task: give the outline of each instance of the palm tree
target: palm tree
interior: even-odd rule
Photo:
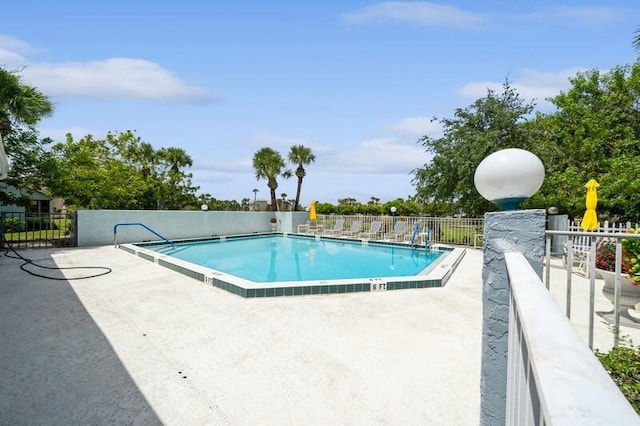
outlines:
[[[282,205],[281,210],[284,211],[285,211],[285,206],[286,198],[287,194],[285,193],[281,193],[280,195],[282,199]]]
[[[259,192],[259,190],[258,188],[254,188],[252,191],[254,194],[253,207],[253,211],[257,210],[256,209],[256,202],[257,192]]]
[[[306,174],[305,170],[303,166],[311,164],[315,161],[315,156],[310,149],[302,145],[296,145],[291,147],[288,158],[291,163],[297,164],[297,168],[295,173],[298,179],[297,189],[294,207],[293,210],[298,211],[301,190],[302,182]]]
[[[53,113],[53,105],[46,96],[33,87],[22,83],[20,76],[1,67],[0,68],[0,178],[3,179],[7,177],[9,168],[9,164],[2,140],[3,135],[8,135],[12,130],[12,122],[18,125],[26,125],[30,127],[36,124],[40,119]],[[0,194],[6,195],[5,191],[0,191]]]
[[[166,201],[165,206],[171,209],[175,209],[182,208],[185,204],[190,202],[188,192],[198,188],[191,187],[191,174],[186,174],[179,169],[186,166],[192,166],[193,162],[191,158],[184,149],[176,147],[162,148],[157,151],[157,157],[158,163],[168,169],[167,177],[166,181],[162,178],[163,183],[161,185],[160,198]]]
[[[156,152],[153,148],[151,144],[146,142],[141,142],[133,154],[134,157],[137,164],[141,169],[142,174],[145,179],[151,175],[151,171],[155,166],[158,156]]]
[[[255,170],[256,177],[258,180],[263,179],[267,180],[267,185],[270,190],[271,202],[272,211],[277,211],[277,205],[276,190],[278,186],[277,177],[289,178],[292,174],[290,170],[283,170],[285,167],[285,161],[279,153],[271,148],[265,147],[255,153],[253,159],[253,166]]]
[[[635,34],[635,35],[632,41],[632,45],[636,51],[640,54],[640,26],[636,29]]]
[[[158,152],[158,156],[163,160],[170,166],[170,170],[175,173],[179,172],[181,167],[187,166],[191,167],[193,164],[192,158],[188,155],[184,149],[176,147],[169,147],[167,148],[161,148]]]
[[[241,206],[243,211],[248,211],[249,209],[249,205],[250,199],[248,198],[243,198],[241,201]]]
[[[25,124],[29,126],[36,124],[42,118],[51,115],[54,109],[53,105],[49,99],[43,94],[33,87],[22,83],[20,76],[15,73],[0,67],[0,134],[8,134],[11,130],[11,120],[18,124]]]

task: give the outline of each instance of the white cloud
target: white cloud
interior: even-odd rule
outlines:
[[[17,57],[23,58],[22,54],[23,55],[35,54],[40,51],[28,43],[20,40],[13,37],[0,34],[0,60],[5,61],[4,55],[14,55]]]
[[[34,63],[27,67],[22,73],[25,79],[35,85],[44,93],[50,96],[66,96],[97,99],[138,99],[152,101],[187,103],[209,101],[213,97],[204,89],[186,84],[180,80],[172,73],[166,70],[156,63],[140,59],[120,58],[110,58],[105,60],[88,62],[46,63]]]
[[[317,144],[302,138],[294,138],[266,132],[255,134],[249,138],[249,143],[272,147],[285,156],[292,144],[302,144],[311,148],[316,156],[316,161],[308,167],[303,189],[304,197],[334,202],[339,198],[349,196],[367,201],[372,195],[390,200],[401,194],[412,194],[410,171],[423,166],[430,158],[422,146],[416,143],[415,134],[425,131],[433,137],[438,131],[427,118],[411,117],[387,127],[392,135],[366,139],[352,145],[332,146],[324,144]],[[205,192],[211,193],[214,197],[223,199],[233,197],[226,194],[226,186],[247,188],[248,197],[252,197],[251,188],[260,188],[258,199],[265,199],[269,196],[265,181],[256,181],[251,158],[238,156],[234,159],[217,161],[211,158],[196,159],[192,171],[197,178],[196,184],[202,184]],[[278,193],[295,194],[296,182],[295,177],[287,180],[278,178]]]
[[[487,27],[491,24],[516,25],[525,22],[541,24],[546,23],[565,27],[609,25],[625,17],[629,12],[621,8],[603,7],[579,7],[561,6],[537,9],[527,12],[516,14],[479,14],[453,6],[428,2],[380,2],[343,15],[344,21],[361,24],[366,23],[391,21],[412,23],[424,26],[469,29],[476,29],[482,27]]]
[[[322,158],[317,161],[319,170],[349,173],[395,174],[407,174],[412,170],[423,165],[428,160],[428,155],[421,146],[414,142],[404,143],[393,137],[378,137],[362,141],[355,146],[343,149],[339,151],[327,152]]]
[[[303,138],[287,137],[266,132],[261,132],[251,136],[249,140],[251,145],[255,147],[270,147],[276,150],[280,150],[283,156],[286,156],[291,146],[296,145],[310,146],[310,141]]]
[[[316,161],[309,167],[318,172],[345,173],[387,174],[401,174],[405,175],[415,168],[421,166],[427,161],[428,157],[423,147],[416,143],[417,138],[413,136],[407,138],[407,132],[418,133],[421,137],[424,127],[417,124],[427,124],[427,133],[433,135],[439,131],[425,119],[419,118],[410,118],[395,125],[398,135],[370,138],[350,146],[332,146],[313,143],[306,139],[289,137],[267,133],[260,133],[253,135],[250,139],[250,144],[261,147],[267,146],[279,151],[286,158],[290,147],[295,144],[301,144],[311,148],[316,156]],[[196,160],[194,170],[235,174],[253,173],[252,157],[224,161]]]
[[[532,69],[523,69],[519,77],[510,81],[511,86],[515,89],[522,98],[529,100],[535,100],[538,107],[543,108],[548,108],[552,106],[546,99],[553,97],[561,92],[570,88],[571,84],[569,78],[575,76],[578,72],[586,70],[583,68],[571,68],[555,72],[548,72]],[[503,81],[477,81],[468,83],[457,90],[461,96],[472,99],[477,99],[485,96],[488,88],[501,93]]]
[[[599,25],[612,23],[624,17],[625,11],[619,8],[603,7],[589,7],[591,6],[579,7],[559,6],[544,9],[524,16],[526,18],[537,21],[547,21],[556,24],[569,26],[582,25]]]
[[[468,29],[475,28],[484,21],[483,17],[477,14],[465,11],[454,6],[445,5],[427,2],[383,2],[368,6],[351,13],[344,14],[343,17],[346,21],[356,23],[365,23],[381,21],[400,21],[414,23],[428,26],[462,28]]]
[[[97,61],[52,63],[30,61],[27,56],[36,53],[37,49],[22,41],[8,36],[0,36],[0,63],[10,67],[24,67],[21,74],[25,81],[35,86],[48,96],[54,96],[99,99],[135,99],[156,102],[181,103],[194,103],[211,101],[215,98],[205,89],[185,83],[171,72],[160,65],[143,59],[129,58],[109,58]]]
[[[0,44],[0,65],[8,69],[19,68],[23,68],[27,61],[25,57],[16,52],[9,49],[3,48]]]
[[[234,174],[243,174],[249,172],[253,172],[252,158],[242,158],[235,160],[227,160],[218,162],[205,160],[195,160],[193,170],[206,171],[214,173],[219,172],[228,172]]]
[[[97,132],[97,131],[81,127],[72,127],[70,128],[61,129],[51,128],[43,128],[39,130],[40,136],[44,138],[44,137],[48,137],[57,142],[62,142],[66,140],[66,135],[70,132],[75,140],[78,140],[90,134],[99,139],[106,137],[106,132]]]
[[[458,94],[464,97],[475,99],[482,97],[486,95],[488,89],[499,91],[502,86],[503,82],[487,81],[476,81],[474,82],[470,82],[458,89]]]
[[[386,126],[386,130],[405,138],[416,140],[425,135],[432,137],[440,137],[442,134],[442,128],[439,122],[426,117],[410,117],[396,123]]]

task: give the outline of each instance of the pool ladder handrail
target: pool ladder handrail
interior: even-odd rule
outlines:
[[[420,234],[420,232],[424,227],[424,221],[418,221],[415,225],[410,240],[412,248],[416,248],[417,246],[416,241]],[[427,232],[423,234],[425,250],[428,250],[431,246],[431,235],[433,230],[431,226],[427,226]]]
[[[114,225],[113,234],[114,232],[114,246],[116,247],[118,246],[116,238],[117,228],[120,226],[140,226],[163,240],[167,243],[171,245],[172,248],[174,248],[174,242],[168,239],[152,229],[142,223],[136,222],[129,223],[119,223]]]

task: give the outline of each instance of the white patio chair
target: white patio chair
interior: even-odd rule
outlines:
[[[397,221],[394,226],[391,232],[385,234],[384,239],[388,239],[396,241],[400,240],[404,240],[407,233],[407,221]]]
[[[345,230],[340,233],[341,236],[353,236],[357,235],[361,232],[361,228],[362,224],[361,220],[353,220],[349,229]]]
[[[345,219],[341,218],[342,219],[337,219],[335,223],[333,228],[327,229],[324,232],[324,234],[329,235],[339,235],[343,232],[344,228]]]
[[[359,238],[372,239],[379,238],[382,234],[381,230],[382,222],[380,221],[372,221],[369,230],[362,232],[358,235]]]

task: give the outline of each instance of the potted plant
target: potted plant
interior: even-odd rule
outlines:
[[[622,244],[621,275],[620,282],[621,294],[620,301],[621,307],[627,308],[632,308],[636,303],[640,302],[640,240],[636,239],[623,239]],[[604,280],[603,294],[612,302],[614,298],[615,268],[615,262],[616,258],[615,253],[615,243],[611,242],[607,242],[597,248],[596,255],[596,270]],[[640,230],[631,230],[627,233],[640,233]]]
[[[274,232],[275,232],[277,228],[277,221],[276,217],[272,217],[271,219],[270,217],[270,221],[271,231]]]

